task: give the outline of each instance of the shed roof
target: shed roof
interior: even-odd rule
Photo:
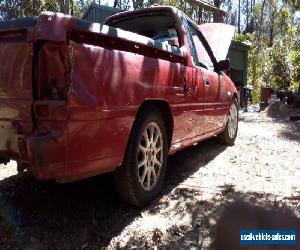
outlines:
[[[104,22],[106,18],[110,16],[111,15],[121,12],[123,10],[105,5],[101,5],[94,3],[92,3],[85,12],[82,17],[82,19],[84,19],[97,22]],[[91,20],[91,16],[92,18],[94,20]]]
[[[83,15],[82,18],[84,18],[88,13],[89,12],[93,9],[97,9],[98,10],[111,12],[116,13],[121,12],[121,10],[117,8],[108,6],[106,5],[102,5],[94,3],[91,3],[90,5]]]
[[[186,0],[189,2],[196,5],[201,6],[201,7],[206,9],[207,10],[214,12],[218,12],[222,14],[222,15],[226,15],[227,13],[227,12],[221,9],[216,7],[210,3],[202,0]]]
[[[246,43],[234,40],[232,40],[231,47],[235,47],[240,49],[243,50],[249,50],[250,48],[252,46]]]

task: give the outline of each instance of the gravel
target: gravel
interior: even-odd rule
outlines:
[[[226,205],[236,200],[244,200],[265,208],[280,207],[291,210],[298,218],[300,214],[300,122],[290,122],[287,116],[274,118],[270,118],[267,112],[241,114],[238,137],[233,148],[217,144],[214,140],[208,140],[183,150],[169,157],[167,178],[162,195],[149,206],[143,209],[133,207],[121,201],[113,188],[111,174],[108,174],[78,182],[63,184],[56,184],[51,181],[43,182],[35,180],[28,171],[18,175],[16,171],[16,164],[12,162],[5,166],[0,164],[0,248],[29,248],[60,248],[95,249],[101,247],[133,247],[137,248],[152,247],[165,247],[193,248],[213,249],[216,224],[221,213]]]

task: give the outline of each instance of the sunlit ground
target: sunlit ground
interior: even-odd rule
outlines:
[[[177,153],[169,158],[167,178],[162,195],[147,208],[141,209],[130,206],[121,201],[113,188],[111,175],[105,175],[80,182],[58,185],[52,182],[38,182],[28,173],[17,175],[15,163],[0,167],[0,216],[4,218],[0,224],[0,247],[47,247],[70,248],[111,246],[143,247],[150,246],[190,247],[196,245],[199,234],[204,237],[204,249],[209,249],[214,247],[215,226],[225,205],[232,201],[242,199],[263,207],[283,206],[294,211],[296,215],[300,213],[299,207],[300,203],[299,187],[300,179],[300,140],[299,123],[293,123],[283,119],[266,118],[265,113],[242,114],[236,146],[228,147],[220,145],[213,140],[206,141]]]

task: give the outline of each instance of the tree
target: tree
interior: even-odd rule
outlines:
[[[238,3],[238,25],[237,23],[238,29],[238,33],[241,33],[241,0],[239,0]]]
[[[209,10],[202,5],[196,5],[193,0],[114,0],[114,6],[123,10],[136,9],[151,5],[155,3],[174,6],[178,8],[184,12],[197,23],[208,22],[223,22],[230,23],[236,26],[238,32],[235,37],[240,41],[246,41],[251,42],[252,46],[249,54],[249,75],[248,83],[254,86],[256,92],[259,92],[261,87],[269,85],[278,88],[298,88],[300,80],[300,44],[299,40],[300,28],[300,20],[294,17],[295,10],[300,9],[300,0],[238,0],[235,6],[231,0],[205,0],[212,5],[229,13],[223,17],[222,12],[212,11],[213,7]],[[59,11],[80,16],[84,13],[90,4],[97,0],[0,0],[0,20],[26,16],[37,15],[42,11]]]
[[[141,8],[145,6],[144,0],[132,0],[133,9],[135,10]]]
[[[70,6],[70,1],[68,0],[60,0],[60,12],[67,14],[69,14]]]
[[[257,36],[255,36],[254,41],[255,45],[253,49],[253,55],[262,55],[261,51],[264,46],[264,44],[261,38],[262,38],[263,28],[263,19],[265,7],[265,0],[263,0],[261,4],[257,5],[256,11],[256,15],[257,15],[259,21],[258,25]],[[255,60],[255,58],[252,58],[251,63],[251,71],[252,75],[251,84],[252,86],[256,87],[258,80],[259,76],[259,72],[260,68],[259,67],[259,63],[261,63],[261,60]]]
[[[249,40],[252,44],[249,56],[249,82],[254,88],[256,93],[259,93],[261,86],[270,86],[276,89],[295,89],[295,86],[299,86],[298,64],[300,59],[299,58],[298,50],[300,46],[299,43],[299,36],[296,36],[298,26],[293,17],[294,7],[279,0],[271,0],[269,1],[261,1],[254,6],[254,10],[252,14],[253,22],[252,28],[253,32],[248,33],[250,29],[246,26],[244,34],[239,36],[240,40]]]

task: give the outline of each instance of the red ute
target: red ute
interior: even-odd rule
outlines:
[[[43,13],[37,18],[29,18],[0,22],[0,162],[5,163],[12,159],[17,161],[19,168],[27,168],[39,179],[54,179],[59,182],[71,181],[115,170],[114,177],[117,190],[124,199],[134,204],[142,206],[151,201],[159,192],[162,186],[166,168],[167,155],[207,138],[218,135],[219,141],[232,146],[237,134],[238,116],[237,92],[231,80],[222,72],[230,66],[225,58],[234,30],[231,26],[220,24],[206,24],[198,27],[187,17],[175,8],[167,7],[151,7],[151,8],[117,14],[109,18],[104,25],[79,20],[73,17],[55,13]]]

